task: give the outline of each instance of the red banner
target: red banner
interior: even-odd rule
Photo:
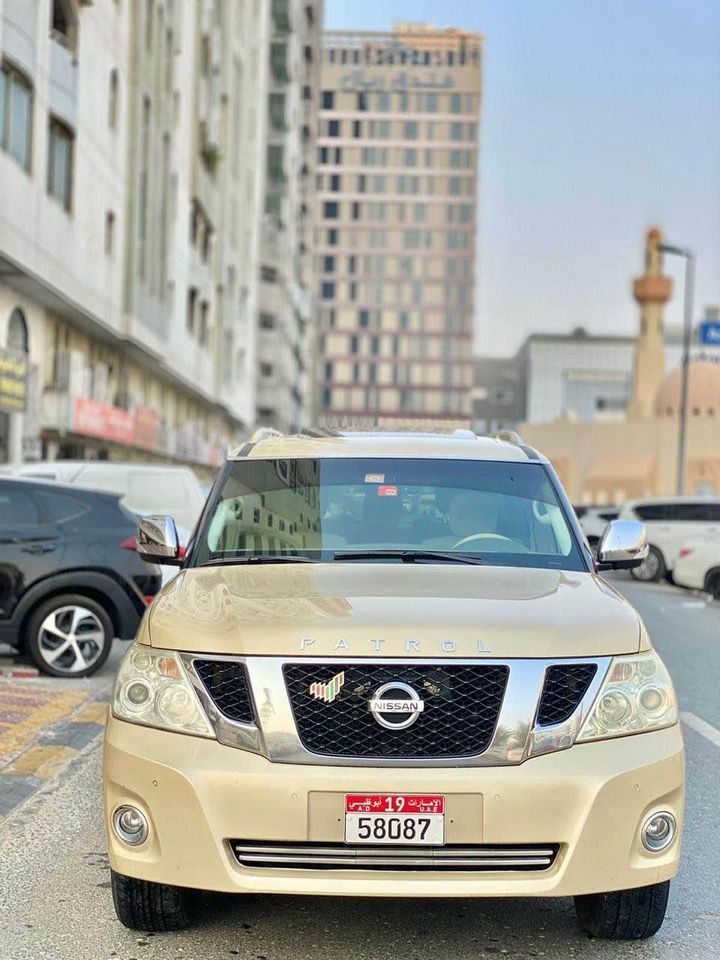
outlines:
[[[94,437],[128,445],[133,445],[135,431],[133,415],[120,408],[103,404],[88,398],[75,398],[73,408],[72,431],[86,436]]]

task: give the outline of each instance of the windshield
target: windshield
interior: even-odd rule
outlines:
[[[493,565],[559,568],[571,570],[586,570],[558,499],[542,464],[432,459],[309,459],[251,460],[228,462],[208,515],[198,535],[191,561],[192,565],[256,558],[301,557],[326,561],[352,560],[355,551],[364,562],[397,562],[403,558],[390,551],[402,551],[405,559],[416,551],[420,560],[452,562],[441,553],[476,558]],[[438,556],[421,558],[418,554],[436,551]]]

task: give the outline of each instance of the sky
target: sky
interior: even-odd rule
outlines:
[[[581,326],[593,333],[636,333],[639,317],[629,288],[633,277],[642,271],[644,236],[649,226],[659,225],[668,242],[693,249],[698,259],[694,316],[700,319],[706,305],[720,304],[720,0],[383,0],[326,0],[326,28],[390,30],[394,21],[420,21],[478,31],[484,35],[483,96],[481,119],[478,298],[476,352],[484,356],[511,354],[530,332],[564,332]],[[666,311],[668,324],[682,323],[683,262],[666,257],[666,272],[676,279],[676,292]]]

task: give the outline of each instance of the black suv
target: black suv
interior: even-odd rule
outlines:
[[[95,673],[108,657],[114,637],[132,640],[146,607],[162,585],[158,568],[142,560],[135,550],[136,517],[119,503],[119,496],[44,481],[0,478],[0,639],[31,658],[41,671],[54,676],[82,677]]]

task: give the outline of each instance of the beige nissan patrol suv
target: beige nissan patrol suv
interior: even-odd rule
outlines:
[[[603,535],[594,560],[550,463],[515,437],[356,434],[283,437],[266,431],[230,456],[214,486],[186,556],[181,561],[173,520],[158,517],[141,520],[139,547],[146,557],[182,567],[153,602],[118,672],[105,744],[104,793],[114,900],[118,916],[128,927],[154,931],[181,928],[191,920],[195,891],[394,897],[574,897],[581,927],[597,937],[647,938],[660,928],[679,855],[684,793],[684,752],[673,685],[636,612],[597,571],[634,565],[647,555],[642,523],[615,520]]]

